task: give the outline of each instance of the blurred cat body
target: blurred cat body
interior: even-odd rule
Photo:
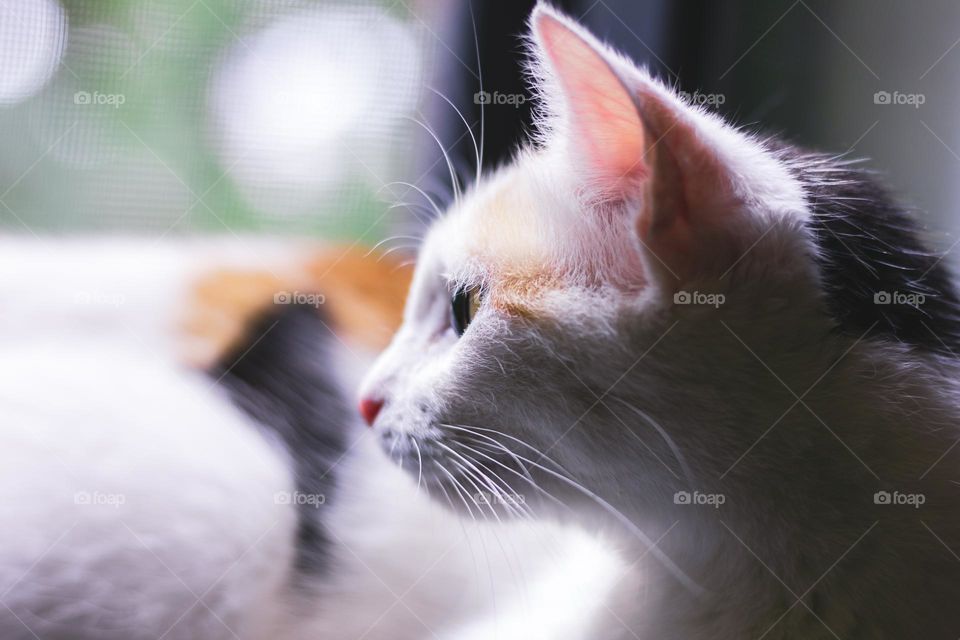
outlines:
[[[0,323],[0,637],[58,639],[374,639],[491,637],[485,626],[500,598],[499,637],[517,637],[509,629],[528,629],[531,612],[562,606],[572,616],[563,633],[573,633],[586,617],[584,605],[537,586],[541,582],[555,585],[575,562],[582,578],[604,594],[616,564],[616,558],[585,536],[541,526],[519,526],[509,532],[461,524],[456,517],[424,497],[413,480],[385,460],[352,409],[356,379],[395,325],[408,280],[396,263],[360,252],[268,241],[31,240],[0,239],[0,291],[6,310]]]

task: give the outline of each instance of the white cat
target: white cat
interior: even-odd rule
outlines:
[[[959,438],[956,346],[960,345],[960,304],[939,259],[922,249],[908,217],[864,173],[840,162],[752,136],[693,106],[566,18],[542,4],[531,17],[534,87],[542,106],[537,144],[522,148],[512,163],[482,180],[432,228],[423,246],[402,327],[364,383],[364,406],[384,447],[409,470],[420,461],[430,492],[464,511],[479,486],[502,498],[493,505],[503,518],[517,511],[510,497],[523,493],[532,512],[571,518],[585,528],[619,532],[636,566],[609,603],[619,619],[588,634],[592,638],[682,639],[957,638],[960,630],[960,498],[953,448]]]
[[[636,638],[956,638],[960,633],[960,527],[956,478],[958,301],[944,268],[918,242],[908,217],[863,173],[830,159],[744,134],[682,99],[562,16],[542,5],[532,16],[535,87],[543,106],[537,145],[523,149],[514,163],[485,178],[432,229],[423,248],[403,327],[364,384],[364,412],[375,428],[364,434],[347,403],[368,354],[347,350],[313,316],[284,311],[212,375],[188,370],[178,362],[170,325],[193,274],[215,263],[245,264],[253,253],[279,271],[289,266],[290,246],[3,241],[0,252],[0,638],[7,639],[173,639]],[[390,465],[374,440],[403,467]],[[473,525],[470,516],[503,524]]]

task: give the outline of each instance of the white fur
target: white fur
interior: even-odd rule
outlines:
[[[532,21],[545,14],[574,30],[614,67],[629,88],[658,95],[723,163],[742,206],[720,213],[757,239],[728,270],[678,282],[666,273],[648,247],[637,241],[634,197],[603,209],[582,192],[592,187],[579,170],[565,112],[548,68],[536,67],[548,125],[539,144],[479,186],[432,229],[423,248],[403,326],[364,383],[364,393],[386,401],[374,427],[390,441],[417,441],[420,449],[459,448],[463,434],[445,425],[486,428],[512,450],[557,471],[537,450],[557,461],[581,488],[530,466],[539,486],[571,505],[584,528],[620,536],[628,560],[643,558],[607,602],[620,620],[599,621],[588,637],[716,639],[956,637],[960,631],[960,614],[956,610],[960,500],[949,458],[934,464],[957,440],[957,364],[873,338],[863,342],[837,333],[825,309],[813,245],[804,224],[809,214],[800,186],[762,143],[691,107],[570,21],[541,6]],[[492,303],[483,305],[461,338],[448,322],[451,291],[466,285],[494,293],[517,274],[498,260],[519,243],[539,265],[542,257],[563,276],[526,295],[532,311],[513,313]],[[927,502],[922,510],[874,504],[877,490],[923,493]],[[725,303],[717,307],[673,304],[677,289],[724,294]],[[720,508],[679,504],[676,491],[724,496]],[[611,255],[644,263],[634,288],[624,287],[624,266],[610,264]],[[483,246],[481,231],[521,221],[498,239],[495,251]],[[502,491],[537,491],[510,476]],[[436,464],[452,464],[452,456],[439,453]],[[692,259],[717,248],[703,243]],[[431,483],[450,483],[435,471]],[[411,448],[399,457],[409,466]]]
[[[592,584],[599,593],[612,584],[622,564],[614,552],[590,537],[544,525],[518,525],[503,529],[463,522],[419,493],[414,480],[388,463],[359,425],[353,433],[354,446],[335,471],[339,492],[321,514],[334,539],[332,571],[297,590],[292,568],[296,513],[275,496],[295,490],[286,453],[274,445],[201,374],[184,369],[176,360],[177,325],[190,284],[209,267],[268,268],[282,274],[307,247],[276,241],[204,241],[155,243],[145,240],[43,240],[0,238],[0,292],[6,311],[0,319],[0,623],[3,640],[38,637],[269,640],[461,638],[470,629],[484,628],[483,637],[512,639],[531,629],[530,619],[553,620],[556,606],[568,612],[571,633],[601,605],[579,596],[575,584]],[[335,357],[348,387],[366,364],[344,348]]]

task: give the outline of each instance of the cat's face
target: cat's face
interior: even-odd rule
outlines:
[[[364,382],[363,396],[384,403],[373,424],[389,454],[463,508],[484,509],[473,503],[478,493],[490,495],[494,504],[531,499],[535,492],[522,476],[529,472],[558,492],[566,485],[542,466],[559,473],[555,460],[588,486],[626,481],[625,473],[652,488],[668,489],[670,451],[679,443],[696,451],[696,439],[737,439],[720,424],[704,437],[669,416],[684,413],[677,386],[695,386],[705,369],[723,362],[734,369],[750,354],[710,355],[712,341],[728,327],[740,327],[762,307],[770,325],[782,330],[799,316],[817,313],[816,277],[804,224],[806,209],[800,189],[776,155],[711,115],[685,105],[678,96],[553,12],[540,6],[531,19],[537,89],[543,100],[539,144],[475,187],[433,227],[423,245],[402,328]],[[784,288],[791,290],[790,310],[783,310]]]

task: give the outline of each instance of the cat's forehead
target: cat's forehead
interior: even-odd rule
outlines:
[[[438,260],[438,266],[452,279],[462,284],[484,284],[494,297],[502,300],[520,293],[527,299],[532,288],[539,290],[560,284],[561,272],[556,261],[563,233],[561,227],[564,216],[557,211],[558,207],[571,207],[571,203],[563,204],[555,189],[547,188],[538,177],[543,170],[541,158],[528,157],[519,159],[485,179],[467,194],[438,224],[431,234],[430,249]]]

